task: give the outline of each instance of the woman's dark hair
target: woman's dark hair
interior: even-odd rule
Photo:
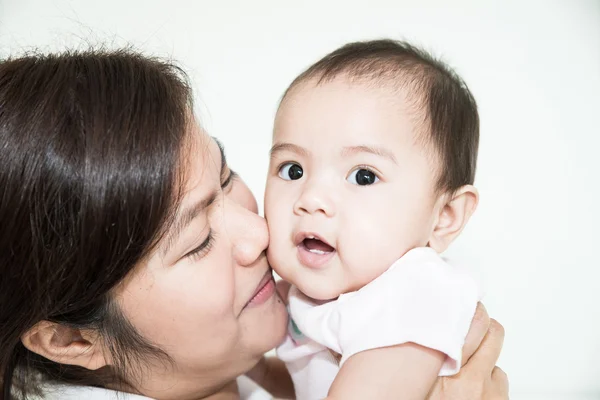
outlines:
[[[134,362],[154,357],[169,362],[166,354],[140,336],[124,317],[113,298],[112,290],[154,247],[169,224],[180,195],[182,161],[192,109],[191,92],[185,74],[171,63],[154,59],[127,50],[74,52],[46,55],[31,55],[0,61],[0,367],[1,399],[11,399],[11,390],[21,398],[33,392],[44,379],[95,386],[128,382]],[[110,354],[111,366],[98,371],[53,362],[26,349],[20,337],[43,319],[72,328],[96,330]]]

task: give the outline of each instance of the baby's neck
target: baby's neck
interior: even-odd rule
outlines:
[[[325,300],[319,300],[312,298],[309,299],[313,300],[311,301],[317,305],[321,305],[337,300],[337,296],[336,298]]]

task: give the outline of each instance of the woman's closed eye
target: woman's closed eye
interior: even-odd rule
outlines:
[[[183,258],[189,258],[195,261],[197,261],[205,256],[211,250],[214,240],[215,235],[211,228],[206,238],[200,245],[189,252]]]
[[[226,178],[222,181],[221,185],[221,189],[224,190],[226,190],[232,183],[234,179],[238,176],[236,172],[230,169],[228,169],[229,172]]]
[[[183,258],[189,258],[193,260],[193,261],[197,261],[201,259],[209,253],[211,249],[215,239],[215,233],[211,228],[206,237],[201,244],[192,250],[185,254]],[[233,170],[227,168],[228,174],[226,178],[222,181],[221,185],[221,189],[224,191],[230,188],[233,182],[237,175]]]
[[[200,245],[195,248],[184,255],[183,258],[185,259],[189,258],[195,261],[198,261],[209,253],[211,249],[215,239],[215,232],[210,228],[206,237]],[[224,192],[231,188],[233,182],[237,175],[232,169],[228,169],[229,172],[226,178],[223,181],[222,179],[221,188]]]

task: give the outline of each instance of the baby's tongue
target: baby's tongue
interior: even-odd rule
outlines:
[[[308,239],[308,238],[304,240],[304,242],[305,247],[309,250],[317,250],[323,252],[331,252],[335,250],[330,246],[320,240],[316,239]]]

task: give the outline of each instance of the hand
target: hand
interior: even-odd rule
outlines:
[[[426,399],[433,400],[501,400],[508,399],[509,385],[507,375],[499,367],[495,366],[502,348],[504,337],[504,328],[497,321],[490,319],[483,305],[479,303],[463,348],[463,366],[457,375],[446,377],[439,377]]]

